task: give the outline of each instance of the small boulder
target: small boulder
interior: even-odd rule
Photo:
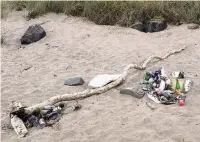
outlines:
[[[144,32],[145,25],[141,22],[137,22],[130,27],[139,31]]]
[[[163,30],[167,28],[167,22],[164,20],[161,21],[157,20],[152,20],[154,21],[150,21],[145,24],[144,32],[150,32],[150,33],[154,32],[158,32]]]
[[[84,80],[80,77],[73,77],[75,78],[70,78],[64,81],[64,85],[74,86],[79,85],[80,85],[84,84]]]
[[[125,88],[120,90],[120,94],[124,94],[133,96],[134,97],[140,99],[145,95],[145,92],[143,90],[135,88]]]
[[[199,25],[197,24],[190,24],[186,27],[188,27],[188,29],[198,29],[199,27]]]
[[[47,35],[46,34],[46,33],[44,29],[39,25],[32,25],[34,26],[30,26],[22,37],[21,40],[21,44],[28,44],[38,41]]]

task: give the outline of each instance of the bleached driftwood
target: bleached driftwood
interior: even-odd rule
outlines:
[[[94,89],[87,89],[81,92],[78,92],[70,94],[65,94],[59,95],[52,97],[49,99],[41,103],[25,108],[25,112],[29,114],[33,112],[34,110],[39,109],[45,106],[46,105],[52,105],[59,102],[64,101],[69,101],[73,100],[82,99],[91,96],[95,94],[100,94],[105,92],[115,87],[123,82],[128,74],[129,69],[134,68],[138,70],[144,70],[147,66],[147,65],[151,60],[155,59],[162,60],[168,57],[173,54],[181,52],[181,51],[186,49],[186,47],[185,47],[174,50],[173,50],[169,52],[162,56],[157,56],[153,55],[149,57],[140,65],[134,64],[130,64],[125,67],[123,72],[121,76],[116,80],[115,81],[110,83],[103,87]]]

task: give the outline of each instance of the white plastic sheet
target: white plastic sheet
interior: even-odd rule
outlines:
[[[89,83],[88,85],[93,88],[97,88],[102,87],[111,82],[116,80],[117,79],[121,76],[121,74],[111,75],[105,74],[101,74],[103,75],[98,75],[93,78]]]

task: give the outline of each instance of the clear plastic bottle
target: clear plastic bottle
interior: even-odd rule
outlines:
[[[15,115],[12,115],[11,113],[11,124],[18,136],[19,134],[19,137],[25,137],[28,132],[28,131],[23,122],[20,118]]]

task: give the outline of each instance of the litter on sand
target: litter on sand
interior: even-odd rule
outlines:
[[[172,73],[172,77],[171,79],[167,76],[163,67],[160,68],[160,69],[153,72],[146,72],[144,78],[144,80],[143,85],[144,83],[143,91],[145,91],[148,97],[156,103],[167,104],[173,104],[177,102],[178,100],[178,105],[180,106],[184,106],[186,97],[185,93],[189,92],[193,83],[192,81],[185,78],[184,72],[174,72]]]
[[[115,81],[117,79],[121,76],[121,74],[111,75],[105,74],[101,74],[103,75],[98,75],[93,78],[89,83],[88,85],[93,88],[97,88],[102,87],[106,85],[111,82]]]
[[[40,129],[45,127],[47,126],[51,126],[60,120],[62,113],[63,115],[62,111],[64,110],[64,105],[65,104],[61,103],[57,105],[47,105],[31,114],[26,114],[24,108],[26,108],[22,103],[18,102],[13,102],[12,106],[12,110],[14,110],[10,113],[11,123],[11,124],[15,131],[19,137],[25,137],[28,132],[27,128],[36,127],[40,128]],[[81,108],[81,105],[77,104],[71,107],[73,110],[70,109],[70,111],[75,111]]]

